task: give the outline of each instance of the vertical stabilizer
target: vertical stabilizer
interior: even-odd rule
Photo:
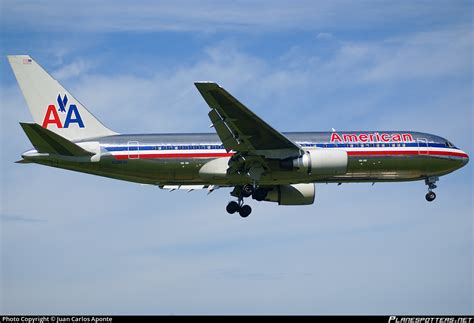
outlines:
[[[8,59],[24,96],[35,123],[67,139],[72,141],[96,137],[107,136],[117,134],[107,128],[97,119],[69,92],[28,55],[10,55]]]

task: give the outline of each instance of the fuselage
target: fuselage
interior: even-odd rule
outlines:
[[[80,146],[95,150],[97,154],[89,159],[40,154],[33,150],[24,153],[23,158],[28,161],[55,167],[140,183],[159,185],[209,185],[232,186],[250,183],[250,178],[244,174],[218,174],[211,176],[202,172],[203,166],[214,160],[221,160],[224,165],[235,153],[226,150],[216,134],[199,134],[144,134],[116,135],[75,142]],[[444,138],[426,133],[403,131],[357,131],[355,132],[295,132],[283,133],[289,139],[298,144],[306,150],[342,150],[347,152],[347,171],[343,174],[329,175],[301,172],[279,168],[277,160],[272,166],[272,172],[262,174],[258,185],[271,185],[319,182],[367,182],[420,180],[432,176],[443,176],[465,165],[469,160],[468,155]]]

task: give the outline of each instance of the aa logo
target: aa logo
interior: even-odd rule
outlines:
[[[76,123],[80,128],[84,128],[84,124],[81,117],[77,107],[75,104],[71,104],[67,108],[68,98],[65,93],[63,99],[59,93],[57,98],[58,108],[53,104],[49,105],[45,114],[42,126],[47,129],[50,124],[56,125],[57,128],[69,128],[70,124]],[[61,119],[58,113],[67,114],[64,120],[64,124],[62,124]]]

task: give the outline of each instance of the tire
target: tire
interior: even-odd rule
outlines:
[[[262,188],[258,188],[253,194],[253,198],[258,201],[263,201],[266,197],[268,192],[267,190]]]
[[[250,214],[252,210],[250,206],[248,205],[244,205],[240,208],[239,212],[240,216],[244,218],[248,217]]]
[[[433,202],[431,201],[435,200],[436,196],[437,195],[433,192],[428,192],[425,197],[428,202]]]
[[[239,206],[237,202],[233,201],[230,201],[226,207],[226,211],[230,214],[232,214],[238,211],[239,211]]]

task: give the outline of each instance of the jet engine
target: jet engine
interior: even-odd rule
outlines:
[[[314,203],[315,195],[315,185],[312,183],[304,183],[302,184],[281,185],[275,186],[270,190],[269,190],[265,198],[265,201],[276,202],[280,205],[310,205]]]
[[[345,174],[347,170],[348,160],[348,156],[346,151],[337,149],[313,149],[307,151],[305,154],[296,158],[291,158],[283,160],[280,163],[281,168],[289,170],[295,170],[299,172],[305,172],[309,174],[322,175],[338,175]]]

